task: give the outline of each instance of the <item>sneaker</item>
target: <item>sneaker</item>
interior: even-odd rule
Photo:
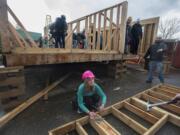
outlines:
[[[152,81],[148,80],[146,80],[146,83],[152,83]]]

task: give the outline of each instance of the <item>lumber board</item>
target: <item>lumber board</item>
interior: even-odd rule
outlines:
[[[104,24],[103,31],[103,51],[106,47],[106,39],[107,35],[106,31],[107,19],[107,10],[104,10],[104,22],[103,26]]]
[[[113,19],[112,21],[113,17],[113,9],[110,9],[110,21],[108,35],[108,39],[107,43],[108,41],[107,46],[108,51],[110,51],[112,46],[111,47],[112,43],[111,40],[112,42],[112,25]]]
[[[92,49],[95,50],[96,48],[96,43],[97,45],[96,40],[96,18],[97,14],[94,14],[93,17],[93,44]]]
[[[152,18],[141,20],[141,25],[149,24],[158,23],[159,21],[159,17],[156,17]]]
[[[120,53],[124,53],[125,38],[125,34],[121,34],[124,33],[125,33],[126,29],[126,23],[127,13],[128,3],[126,2],[124,2],[122,6],[122,15],[120,16],[122,16],[121,20],[120,33],[121,33],[120,36],[119,47],[119,51]]]
[[[99,13],[98,16],[98,29],[97,40],[97,44],[96,49],[99,50],[100,50],[100,40],[101,36],[100,38],[101,34],[101,13]]]
[[[15,97],[25,94],[25,92],[24,88],[25,90],[24,86],[20,86],[20,87],[12,89],[8,91],[2,92],[0,92],[0,100],[12,97]]]
[[[49,130],[49,135],[61,135],[59,134],[63,135],[67,134],[67,133],[72,131],[75,130],[76,126],[76,124],[73,120],[73,122],[70,122],[61,126],[50,131]]]
[[[5,57],[7,58],[5,58],[7,62],[7,66],[16,66],[25,65],[23,66],[32,65],[50,64],[71,63],[76,62],[74,63],[81,62],[88,62],[86,61],[92,62],[96,62],[96,61],[100,62],[104,61],[117,60],[122,59],[122,54],[116,54],[118,53],[113,54],[109,53],[99,53],[95,52],[97,53],[76,53],[58,54],[35,54],[37,55],[31,54],[6,54]]]
[[[164,85],[166,86],[163,86],[161,87],[167,89],[176,93],[180,93],[180,88],[176,87],[171,87]]]
[[[77,131],[79,135],[88,135],[88,134],[85,130],[78,121],[76,124],[76,131]]]
[[[132,112],[140,117],[153,124],[156,123],[159,119],[156,117],[150,114],[145,111],[142,110],[135,106],[130,104],[131,103],[125,102],[124,103],[124,107],[128,110]]]
[[[147,128],[146,128],[139,123],[134,120],[125,114],[113,107],[112,110],[112,114],[127,125],[136,131],[136,132],[140,134],[144,134],[147,130]]]
[[[118,48],[119,40],[119,34],[120,28],[119,30],[120,26],[120,6],[118,6],[117,9],[117,14],[116,23],[116,27],[115,34],[116,32],[115,37],[114,51],[115,50],[119,49]]]
[[[167,121],[168,119],[168,114],[165,114],[161,119],[148,130],[144,135],[152,135],[156,133]]]
[[[104,18],[110,22],[110,18],[106,16],[106,18]],[[113,21],[112,24],[115,28],[117,25],[117,23],[116,25]],[[103,16],[105,16],[105,14],[103,13],[100,14]]]
[[[10,52],[11,49],[10,44],[10,37],[8,29],[8,20],[7,5],[7,0],[1,0],[0,3],[0,36],[2,44],[2,51],[3,53]]]
[[[9,29],[14,37],[14,38],[17,43],[17,45],[21,46],[19,47],[24,47],[23,43],[22,43],[18,34],[12,24],[9,22]]]
[[[24,76],[17,76],[15,77],[11,77],[7,78],[9,77],[3,77],[5,78],[1,80],[0,78],[0,87],[9,85],[13,86],[17,86],[21,84],[24,84],[25,83]],[[1,89],[0,91],[1,93]]]
[[[16,72],[14,73],[22,71],[24,68],[23,66],[18,66],[14,67],[10,67],[0,68],[0,74],[11,73],[13,73]]]
[[[25,34],[32,44],[32,47],[37,47],[37,45],[32,38],[23,25],[18,18],[14,13],[8,5],[7,8],[9,12],[14,19],[22,29]]]
[[[175,93],[166,89],[162,88],[156,88],[158,89],[154,89],[154,91],[161,93],[171,98],[175,96],[176,96],[177,93]]]
[[[82,17],[78,19],[74,20],[68,23],[74,23],[80,20],[84,20],[87,16],[92,16],[90,15],[96,14],[100,12],[103,12],[104,10],[108,10],[112,8],[114,8],[118,6],[125,4],[123,3],[128,3],[125,1],[126,2],[122,2],[118,4],[116,4],[107,8],[101,10],[90,14]]]
[[[103,120],[102,120],[98,122],[95,120],[90,120],[90,123],[92,127],[96,129],[97,132],[101,135],[121,135],[118,131],[111,126],[107,121]],[[101,119],[101,116],[97,116],[100,117]]]
[[[52,90],[54,88],[60,83],[66,79],[68,77],[69,77],[70,74],[68,74],[64,76],[50,85],[50,86],[47,87],[37,94],[26,101],[10,112],[0,118],[0,129],[3,126],[12,119],[27,108],[28,107],[38,100],[38,99],[42,97]]]
[[[68,34],[66,38],[65,39],[65,48],[67,49],[71,49],[72,48],[73,38],[72,40],[72,35],[74,31],[74,29],[72,29],[72,24],[69,24],[68,27]]]
[[[180,87],[179,86],[175,86],[171,84],[167,84],[167,83],[163,85],[162,86],[162,87],[166,87],[170,88],[174,89],[172,88],[179,90],[180,92]]]
[[[147,111],[147,107],[146,104],[148,103],[146,103],[140,99],[136,98],[137,97],[132,97],[131,100],[131,104],[133,104],[133,105],[138,107],[139,108],[145,111]],[[151,114],[157,117],[158,118],[159,118],[163,117],[164,113],[157,111],[153,108],[148,112]]]

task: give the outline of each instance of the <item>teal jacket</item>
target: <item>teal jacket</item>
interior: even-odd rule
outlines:
[[[106,104],[106,98],[107,100],[106,96],[103,91],[99,85],[95,83],[94,86],[93,91],[89,92],[88,93],[85,89],[85,85],[83,82],[79,87],[77,93],[78,106],[82,109],[81,110],[87,113],[89,112],[88,108],[84,105],[83,98],[85,96],[91,96],[96,93],[97,94],[99,95],[102,101],[101,101],[103,106],[104,105]]]

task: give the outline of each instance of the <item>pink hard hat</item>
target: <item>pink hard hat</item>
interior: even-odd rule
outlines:
[[[82,74],[82,79],[85,80],[87,78],[95,78],[95,75],[91,72],[93,71],[87,70]]]

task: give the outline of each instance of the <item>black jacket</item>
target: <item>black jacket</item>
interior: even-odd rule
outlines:
[[[142,28],[141,24],[137,23],[135,23],[132,27],[131,32],[133,37],[136,38],[142,38]]]
[[[150,46],[150,47],[146,53],[144,57],[146,60],[149,55],[149,60],[152,61],[157,61],[162,62],[163,61],[164,53],[166,49],[166,44],[162,43],[156,43]]]

